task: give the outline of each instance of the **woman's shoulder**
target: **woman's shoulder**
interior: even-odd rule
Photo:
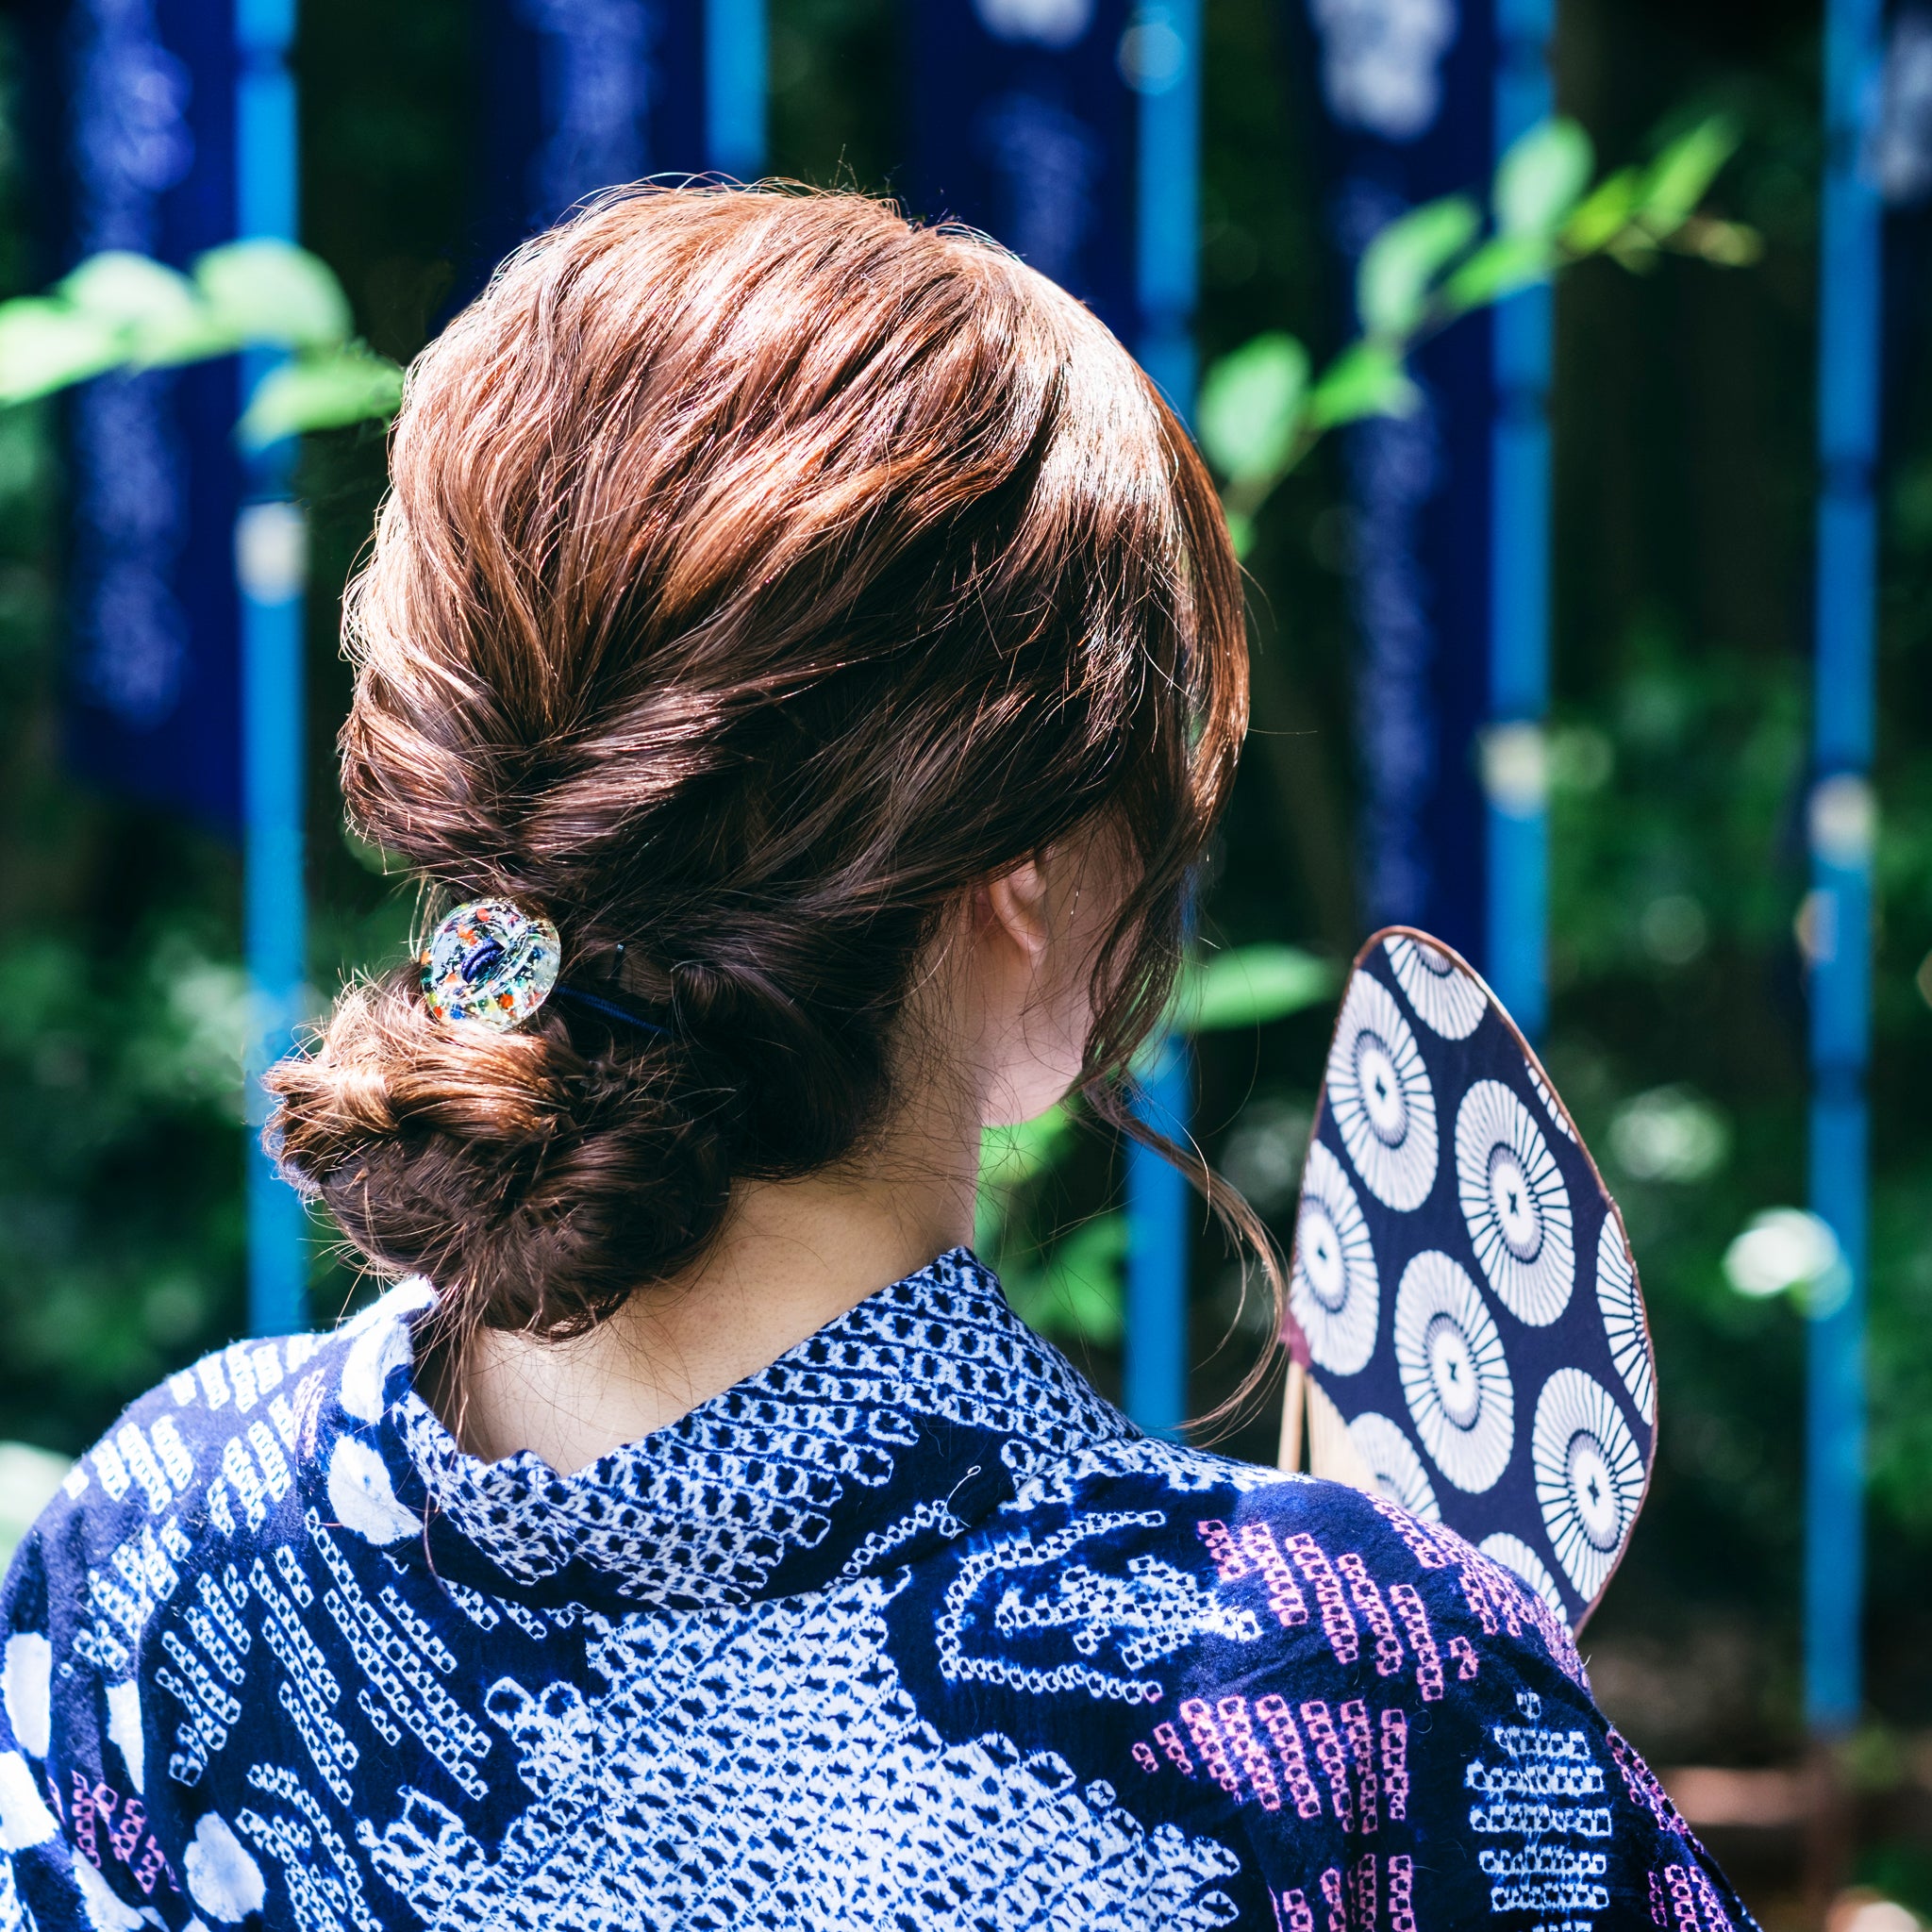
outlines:
[[[363,1408],[379,1409],[382,1382],[398,1346],[408,1349],[399,1314],[401,1290],[391,1293],[332,1331],[236,1341],[175,1373],[130,1404],[75,1463],[22,1549],[36,1544],[42,1560],[115,1579],[124,1571],[162,1581],[211,1530],[231,1541],[262,1530],[295,1486],[297,1471],[312,1457],[334,1412],[355,1406],[361,1384],[369,1384]]]
[[[1446,1682],[1474,1679],[1487,1654],[1552,1668],[1588,1694],[1588,1677],[1561,1611],[1521,1576],[1442,1524],[1414,1516],[1391,1501],[1336,1481],[1284,1472],[1145,1437],[1096,1445],[1021,1488],[1018,1503],[1115,1518],[1140,1558],[1176,1564],[1200,1574],[1227,1605],[1249,1612],[1289,1652],[1308,1651],[1351,1674],[1365,1667],[1370,1679],[1413,1674],[1421,1695],[1433,1703]]]

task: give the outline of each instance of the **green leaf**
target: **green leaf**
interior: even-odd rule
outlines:
[[[1474,202],[1464,194],[1425,203],[1390,223],[1375,235],[1364,251],[1357,275],[1357,303],[1363,329],[1371,336],[1406,336],[1421,322],[1430,285],[1445,265],[1467,247],[1479,230],[1480,217]]]
[[[0,304],[0,403],[18,403],[46,394],[98,375],[123,361],[122,331],[105,319],[77,310],[63,301],[43,297],[25,297]]]
[[[89,257],[58,285],[55,293],[75,308],[112,325],[131,329],[157,323],[165,327],[194,316],[201,307],[195,287],[184,275],[144,256],[129,251],[112,250]]]
[[[1641,220],[1654,235],[1662,236],[1674,232],[1693,213],[1716,176],[1739,146],[1740,131],[1730,117],[1713,116],[1670,144],[1648,168],[1639,198]]]
[[[1588,184],[1594,161],[1591,141],[1578,124],[1566,118],[1554,118],[1533,126],[1512,142],[1497,166],[1492,192],[1492,203],[1497,229],[1505,235],[1544,238],[1551,236],[1571,212]]]
[[[1592,255],[1607,246],[1635,217],[1643,178],[1640,169],[1624,168],[1606,177],[1570,216],[1560,231],[1560,242],[1573,255]]]
[[[1548,278],[1554,267],[1553,247],[1543,236],[1535,234],[1511,234],[1493,239],[1464,260],[1442,285],[1441,295],[1446,308],[1458,314],[1487,306]]]
[[[317,257],[289,242],[256,239],[229,244],[202,255],[194,264],[194,278],[218,325],[240,341],[300,348],[335,346],[346,341],[353,325],[348,302],[333,271]]]
[[[1253,340],[1210,366],[1202,387],[1198,413],[1201,442],[1210,461],[1225,476],[1238,483],[1264,480],[1285,467],[1291,454],[1304,409],[1309,368],[1307,352],[1300,341],[1284,332],[1270,332]]]
[[[190,277],[144,256],[126,251],[108,251],[84,260],[57,289],[76,308],[119,327],[129,364],[135,367],[171,366],[230,353],[242,345],[240,339],[218,320]]]
[[[1291,946],[1265,944],[1232,949],[1187,963],[1168,1015],[1168,1030],[1183,1034],[1244,1028],[1270,1023],[1325,1001],[1334,992],[1338,977],[1329,963]]]
[[[1361,340],[1342,351],[1325,370],[1309,396],[1309,421],[1324,429],[1372,416],[1407,416],[1419,406],[1422,394],[1407,372],[1400,354],[1387,343]]]
[[[357,345],[346,349],[295,358],[271,371],[258,385],[235,432],[244,447],[258,450],[288,436],[307,431],[344,426],[367,420],[385,420],[395,413],[402,396],[403,373],[397,365]]]
[[[1244,562],[1251,553],[1256,534],[1256,527],[1253,516],[1241,511],[1229,509],[1224,513],[1231,543],[1238,560]]]

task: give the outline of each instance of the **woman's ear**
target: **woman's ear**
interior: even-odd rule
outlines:
[[[988,917],[1024,956],[1028,965],[1037,972],[1043,960],[1051,940],[1051,922],[1045,877],[1037,859],[1030,858],[983,887]]]

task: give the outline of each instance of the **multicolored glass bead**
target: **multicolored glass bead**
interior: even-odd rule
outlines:
[[[461,905],[439,923],[422,958],[422,992],[431,1015],[442,1022],[478,1024],[498,1032],[507,1031],[529,1018],[542,1006],[558,980],[561,953],[559,932],[548,919],[527,915],[508,900],[485,899]]]

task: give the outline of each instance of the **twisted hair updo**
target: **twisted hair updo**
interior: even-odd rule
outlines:
[[[448,900],[506,895],[561,928],[566,975],[603,974],[668,1017],[661,1038],[551,1006],[509,1034],[440,1025],[425,1009],[413,964],[348,989],[309,1052],[274,1069],[271,1140],[284,1168],[379,1269],[427,1274],[468,1322],[565,1335],[703,1255],[739,1178],[801,1176],[852,1153],[892,1106],[892,1029],[943,910],[974,886],[1088,825],[1119,827],[1134,884],[1098,965],[1085,1089],[1114,1118],[1122,1070],[1158,1015],[1177,960],[1187,880],[1228,791],[1247,705],[1239,578],[1211,483],[1182,428],[1125,351],[1085,308],[999,248],[852,194],[654,189],[625,192],[527,245],[413,366],[393,437],[393,488],[344,616],[357,689],[340,747],[353,824]]]

